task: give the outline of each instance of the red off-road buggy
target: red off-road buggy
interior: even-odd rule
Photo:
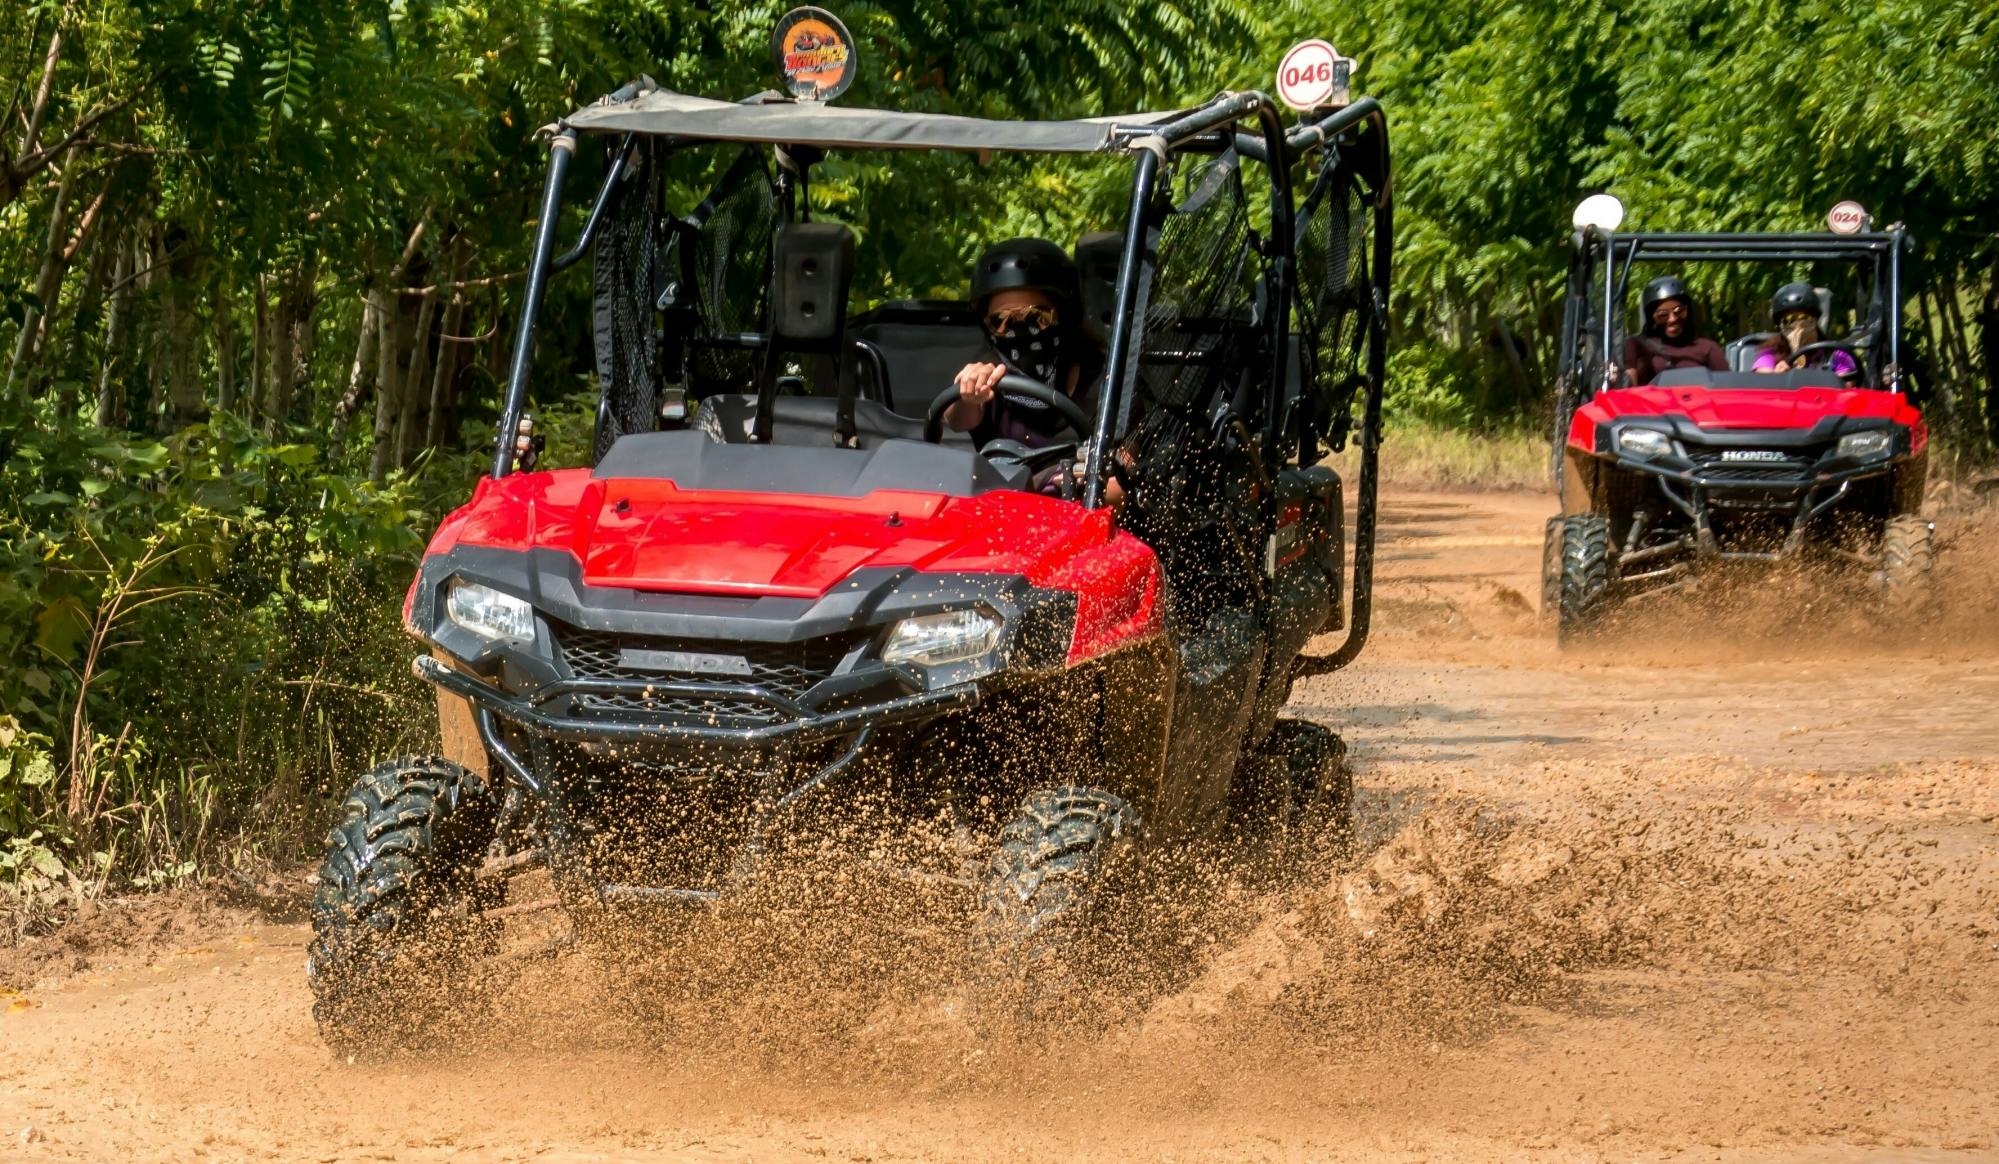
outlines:
[[[869,875],[962,883],[983,958],[1031,974],[1083,934],[1099,871],[1113,853],[1224,835],[1233,822],[1344,821],[1350,794],[1330,732],[1278,716],[1296,677],[1350,662],[1366,639],[1390,245],[1387,121],[1371,99],[1287,125],[1262,93],[1226,94],[1195,110],[1062,122],[1009,122],[820,105],[767,96],[740,103],[697,99],[638,83],[557,125],[493,472],[435,534],[405,606],[407,629],[430,647],[414,665],[438,690],[444,755],[390,762],[361,777],[341,809],[318,881],[309,972],[322,1032],[339,1047],[366,1049],[422,1031],[430,1009],[455,1005],[459,969],[492,947],[503,914],[559,904],[586,935],[611,916],[694,908],[728,897],[787,847],[869,811],[935,823],[958,845],[924,869],[871,859]],[[1134,166],[1128,220],[1077,244],[1083,303],[1107,357],[1091,412],[1023,378],[1000,386],[1063,410],[1077,436],[1052,450],[974,446],[940,426],[954,371],[984,347],[967,303],[903,300],[848,314],[856,237],[811,207],[812,166],[837,151],[896,149],[1116,155]],[[537,317],[549,277],[593,253],[601,404],[593,465],[539,472],[525,421]],[[1347,440],[1357,399],[1361,425],[1350,629],[1335,653],[1301,659],[1301,647],[1345,615],[1342,482],[1319,458]],[[574,248],[556,256],[564,181],[581,142],[606,143],[606,177]],[[734,161],[700,205],[677,212],[666,204],[674,168],[717,148]],[[508,900],[506,875],[530,866],[549,870],[554,901]],[[1059,497],[1030,487],[1045,466],[1081,462],[1075,486]],[[1268,201],[1269,236],[1251,228],[1249,180]],[[1130,499],[1116,510],[1102,501],[1107,474],[1121,473]]]
[[[1932,525],[1919,514],[1925,484],[1927,429],[1904,393],[1900,356],[1902,257],[1909,243],[1901,228],[1845,234],[1620,234],[1587,224],[1575,233],[1563,329],[1555,424],[1555,473],[1563,514],[1548,523],[1543,563],[1543,610],[1553,614],[1564,640],[1595,625],[1606,611],[1631,597],[1684,584],[1717,566],[1810,559],[1859,570],[1893,611],[1905,612],[1923,600],[1932,560]],[[1801,272],[1834,280],[1852,318],[1842,338],[1815,343],[1792,356],[1844,351],[1858,370],[1848,380],[1821,366],[1775,374],[1751,370],[1767,332],[1735,337],[1724,344],[1728,371],[1694,368],[1664,371],[1651,386],[1633,386],[1621,364],[1627,297],[1638,265],[1705,263],[1763,264],[1773,289]],[[1832,335],[1830,310],[1824,310],[1819,331]]]

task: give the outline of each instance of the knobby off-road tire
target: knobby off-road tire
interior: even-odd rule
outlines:
[[[1561,567],[1564,518],[1558,515],[1547,520],[1544,529],[1544,542],[1541,569],[1541,586],[1539,615],[1545,624],[1554,622],[1558,616],[1561,588]]]
[[[1353,778],[1345,763],[1346,744],[1336,733],[1321,725],[1300,719],[1280,718],[1263,744],[1240,760],[1230,808],[1235,835],[1260,871],[1283,879],[1301,873],[1321,859],[1342,860],[1352,849]]]
[[[1029,795],[1002,831],[980,892],[974,952],[985,972],[990,1012],[1031,1019],[1057,1015],[1065,994],[1073,993],[1106,869],[1120,843],[1138,828],[1138,815],[1124,800],[1102,789],[1069,786],[1043,789]]]
[[[314,932],[308,955],[308,979],[315,996],[314,1015],[324,1039],[343,1055],[372,1055],[411,1047],[477,1010],[470,970],[479,956],[493,948],[494,925],[476,916],[480,906],[476,872],[497,829],[499,797],[477,774],[440,757],[413,757],[389,761],[362,776],[351,789],[330,832],[311,907]]]
[[[1346,763],[1346,743],[1335,732],[1315,722],[1280,718],[1266,747],[1277,754],[1284,766],[1291,801],[1277,850],[1288,866],[1295,869],[1319,856],[1342,861],[1352,850],[1354,789],[1351,771]]]
[[[1919,614],[1930,600],[1932,593],[1934,554],[1934,533],[1932,524],[1918,515],[1897,515],[1886,522],[1882,538],[1879,579],[1883,603],[1891,616]]]
[[[1609,524],[1605,518],[1594,514],[1575,514],[1562,518],[1557,611],[1558,640],[1563,642],[1588,634],[1608,606],[1611,573]]]

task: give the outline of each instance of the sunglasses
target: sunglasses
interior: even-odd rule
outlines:
[[[1055,310],[1051,307],[1037,304],[1025,304],[988,313],[985,318],[986,330],[998,334],[1013,326],[1028,326],[1044,328],[1053,324],[1057,318]]]
[[[1780,326],[1789,327],[1795,324],[1807,322],[1817,323],[1816,316],[1807,312],[1793,312],[1783,316],[1780,321]]]
[[[1653,314],[1653,319],[1662,322],[1687,318],[1689,312],[1685,306],[1675,303],[1669,303],[1655,310]]]

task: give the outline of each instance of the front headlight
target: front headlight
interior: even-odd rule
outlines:
[[[1654,430],[1641,428],[1627,428],[1618,430],[1616,437],[1618,449],[1622,452],[1641,458],[1649,458],[1672,453],[1672,441],[1666,434]]]
[[[530,640],[534,638],[534,616],[532,607],[525,601],[487,586],[462,579],[452,579],[447,597],[446,612],[451,622],[483,638],[491,640],[513,639]]]
[[[882,648],[881,657],[885,663],[912,663],[924,666],[938,666],[969,661],[989,653],[998,642],[1001,631],[1001,620],[981,610],[969,609],[909,617],[896,624]]]
[[[1847,458],[1862,459],[1881,456],[1892,448],[1892,434],[1882,429],[1848,434],[1840,439],[1837,448],[1837,455]]]

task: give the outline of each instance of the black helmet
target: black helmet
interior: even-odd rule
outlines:
[[[1821,311],[1821,302],[1814,287],[1810,283],[1794,282],[1780,287],[1770,300],[1770,317],[1772,326],[1780,326],[1782,319],[1786,314],[1796,311],[1808,312],[1816,321]]]
[[[993,245],[977,261],[972,272],[970,299],[976,306],[1001,290],[1033,288],[1048,292],[1063,308],[1073,305],[1078,298],[1079,284],[1075,263],[1064,249],[1049,241],[1035,238],[1017,238]]]
[[[1660,303],[1672,299],[1678,299],[1686,305],[1690,316],[1693,310],[1695,301],[1686,283],[1679,276],[1667,275],[1654,278],[1645,285],[1641,297],[1641,317],[1644,331],[1648,334],[1658,334],[1658,327],[1652,315]]]

